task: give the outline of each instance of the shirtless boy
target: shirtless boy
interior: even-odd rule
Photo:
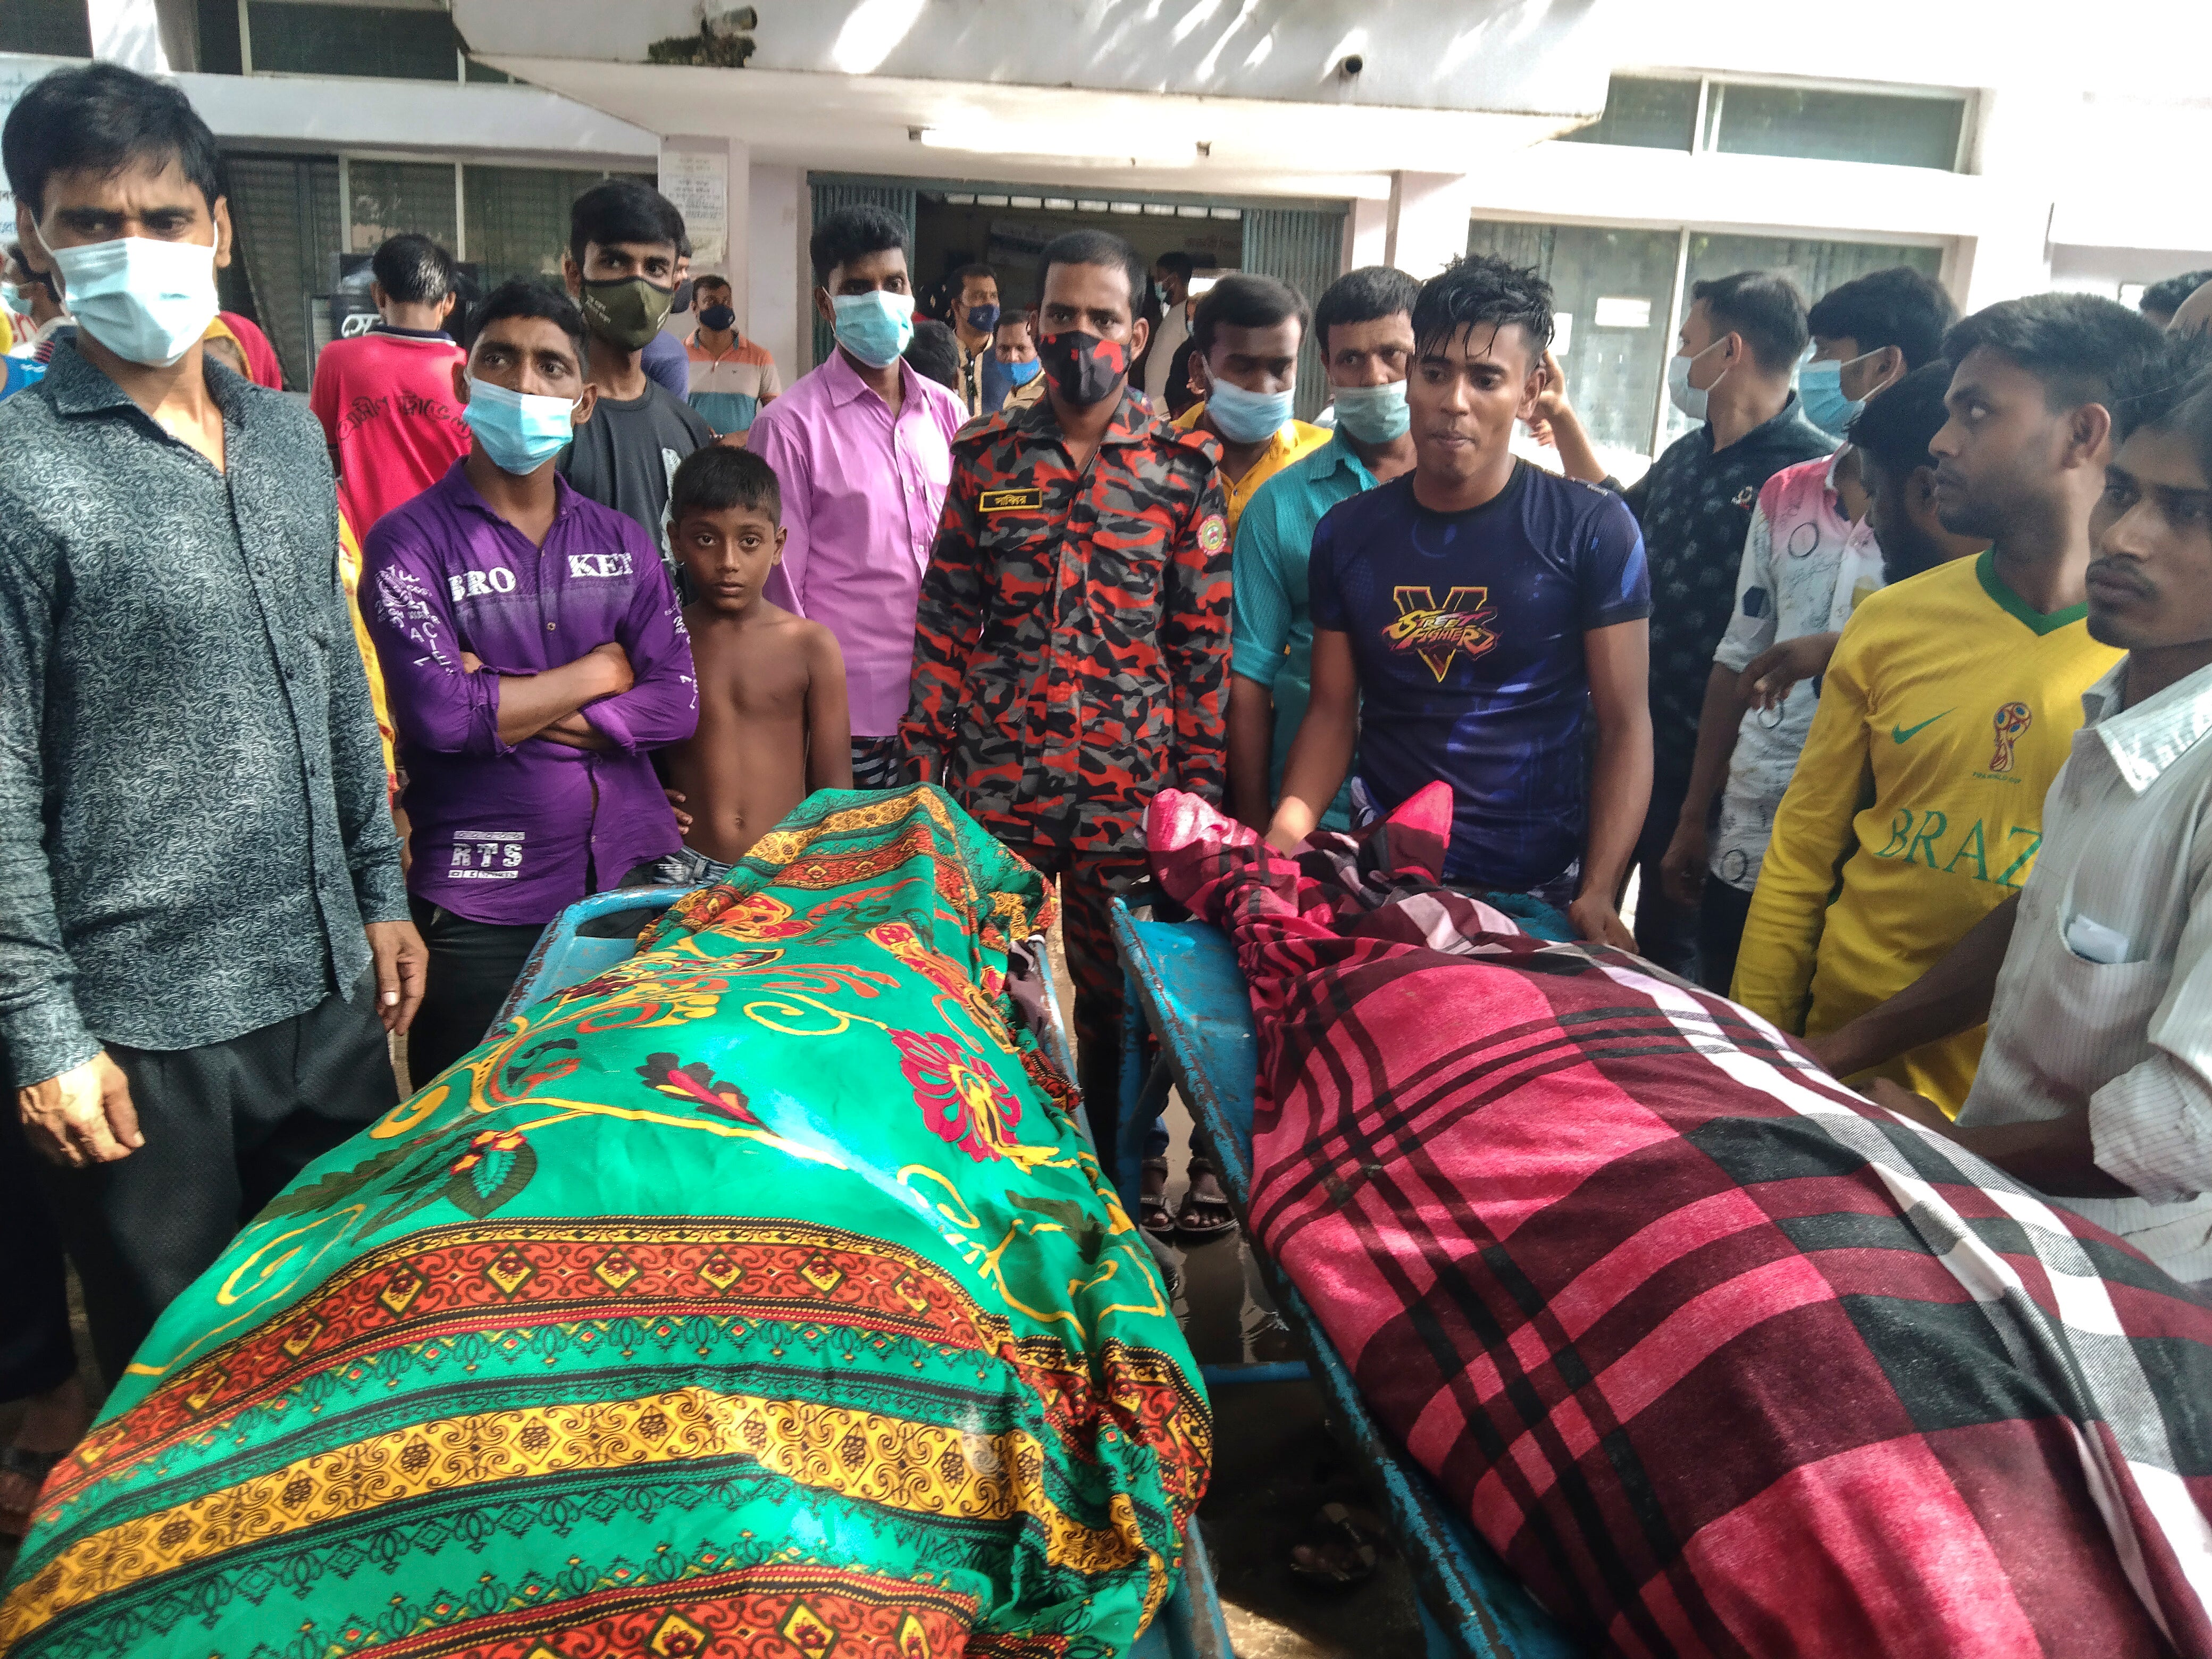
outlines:
[[[815,789],[853,787],[845,672],[837,641],[827,629],[765,601],[761,593],[785,545],[779,484],[769,464],[750,450],[713,445],[693,453],[678,469],[671,487],[671,544],[696,597],[685,609],[699,690],[700,719],[692,738],[666,751],[672,795],[690,814],[683,850],[662,863],[661,876],[673,882],[714,881]]]

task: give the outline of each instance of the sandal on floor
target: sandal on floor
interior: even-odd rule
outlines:
[[[1342,1504],[1332,1503],[1322,1507],[1309,1527],[1306,1540],[1291,1549],[1290,1565],[1294,1574],[1310,1583],[1344,1589],[1364,1582],[1372,1574],[1379,1560],[1375,1540],[1379,1534],[1379,1525],[1370,1526],[1375,1518],[1363,1511],[1355,1512]]]
[[[0,1506],[0,1542],[19,1543],[27,1532],[38,1495],[50,1473],[68,1453],[35,1451],[13,1445],[0,1447],[0,1475],[12,1475],[28,1481],[33,1490],[32,1500],[21,1507]]]
[[[1146,1232],[1164,1238],[1173,1237],[1176,1230],[1176,1223],[1167,1205],[1164,1190],[1157,1194],[1145,1194],[1140,1193],[1139,1225]],[[1140,1167],[1145,1176],[1158,1174],[1164,1182],[1169,1167],[1166,1158],[1146,1159]]]
[[[1203,1242],[1235,1234],[1239,1224],[1227,1200],[1207,1200],[1196,1195],[1197,1182],[1205,1175],[1218,1176],[1207,1160],[1194,1157],[1188,1166],[1192,1185],[1175,1220],[1175,1231],[1184,1240]]]

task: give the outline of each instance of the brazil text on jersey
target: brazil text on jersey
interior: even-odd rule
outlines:
[[[1979,818],[1951,840],[1949,819],[1942,810],[1899,807],[1893,815],[1889,839],[1873,854],[1875,857],[1923,863],[1929,868],[1965,874],[1976,880],[2016,889],[2023,884],[2043,836],[2040,830],[2014,824],[1995,846]],[[1990,866],[2002,861],[2002,868],[1992,877]]]

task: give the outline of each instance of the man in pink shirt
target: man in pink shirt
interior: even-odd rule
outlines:
[[[817,313],[836,329],[836,350],[757,416],[747,443],[773,467],[783,491],[784,555],[765,592],[769,601],[829,627],[846,661],[856,787],[889,788],[906,781],[899,724],[907,709],[919,590],[941,515],[951,473],[951,441],[967,416],[951,392],[917,374],[900,356],[913,333],[913,305],[902,222],[878,208],[856,205],[835,210],[815,228],[810,246]]]
[[[451,253],[427,237],[410,234],[390,237],[372,257],[372,296],[381,319],[368,332],[325,346],[317,361],[309,403],[330,444],[342,513],[363,541],[379,518],[425,490],[471,449],[471,437],[453,390],[453,367],[463,355],[444,326],[458,297],[456,269]]]

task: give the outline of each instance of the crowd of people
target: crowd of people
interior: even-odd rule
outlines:
[[[0,422],[0,1062],[17,1104],[0,1159],[0,1396],[33,1404],[0,1468],[0,1533],[86,1424],[62,1288],[74,1262],[100,1369],[118,1376],[162,1308],[299,1170],[398,1103],[388,1035],[424,1085],[480,1041],[549,922],[594,891],[716,879],[811,791],[936,784],[1060,887],[1084,1097],[1102,1138],[1115,1133],[1122,993],[1108,914],[1146,875],[1146,804],[1169,785],[1215,800],[1281,848],[1374,822],[1439,778],[1454,792],[1447,881],[1560,911],[1577,934],[1733,997],[1873,1095],[2117,1231],[2181,1281],[2212,1280],[2212,386],[2197,273],[2125,307],[2077,294],[2009,300],[1962,319],[1940,285],[1902,267],[1854,277],[1809,304],[1784,275],[1751,270],[1693,285],[1667,390],[1692,428],[1626,489],[1600,464],[1553,352],[1553,293],[1535,272],[1472,255],[1428,277],[1366,267],[1309,298],[1269,276],[1228,274],[1194,295],[1193,262],[1083,229],[1042,249],[1034,308],[1012,311],[981,264],[945,276],[942,319],[920,318],[905,225],[878,208],[842,207],[812,228],[813,302],[836,349],[787,387],[653,189],[611,179],[576,198],[557,284],[512,280],[466,303],[451,255],[424,236],[395,236],[374,256],[375,328],[322,350],[306,405],[270,393],[249,319],[217,312],[234,237],[215,140],[179,90],[104,64],[54,72],[18,101],[0,143],[21,224],[8,298],[21,335]],[[1174,1211],[1158,1132],[1146,1159],[1141,1224],[1202,1239],[1236,1224],[1203,1158]],[[1328,384],[1326,425],[1294,416],[1307,340]]]

